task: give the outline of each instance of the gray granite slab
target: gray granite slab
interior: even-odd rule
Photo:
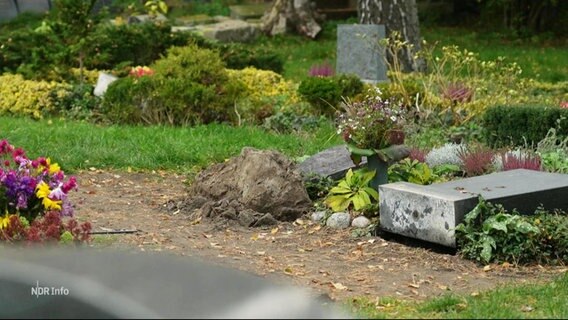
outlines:
[[[463,221],[465,214],[472,210],[478,202],[479,194],[489,202],[501,204],[508,210],[516,209],[523,214],[531,214],[540,205],[547,209],[560,209],[568,211],[568,175],[533,171],[531,170],[519,169],[427,186],[423,186],[402,182],[383,185],[379,187],[380,209],[380,228],[386,231],[451,247],[456,247],[454,228]]]
[[[301,162],[298,166],[299,171],[305,175],[312,174],[316,174],[334,179],[339,179],[343,177],[348,170],[356,168],[350,157],[350,153],[345,145],[339,145],[320,152]],[[363,157],[360,166],[365,165],[367,161],[365,157]]]

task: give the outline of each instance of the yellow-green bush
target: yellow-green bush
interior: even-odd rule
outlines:
[[[0,114],[10,114],[31,116],[35,118],[41,118],[45,112],[54,111],[57,107],[57,102],[68,94],[70,86],[64,83],[26,80],[20,75],[5,74],[0,76]]]
[[[99,70],[93,70],[83,69],[83,78],[85,83],[93,85],[96,85],[99,75]],[[81,78],[81,72],[79,68],[71,68],[70,71],[71,74],[76,81],[79,82]]]
[[[240,115],[242,119],[246,121],[259,122],[277,112],[291,111],[293,112],[302,113],[300,99],[296,89],[297,85],[291,81],[286,80],[280,75],[272,71],[266,70],[260,70],[253,67],[249,67],[241,70],[226,69],[231,82],[239,82],[244,85],[245,91],[242,97],[237,104],[237,111]]]

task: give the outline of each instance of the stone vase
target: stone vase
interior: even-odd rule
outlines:
[[[367,157],[367,167],[371,170],[375,170],[375,177],[371,180],[370,184],[373,189],[378,190],[379,185],[388,183],[388,163],[380,159],[377,153]]]

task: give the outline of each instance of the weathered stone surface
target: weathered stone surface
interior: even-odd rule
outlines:
[[[0,21],[8,20],[13,18],[17,16],[18,12],[16,7],[13,1],[11,0],[0,0]]]
[[[244,148],[239,156],[233,158],[226,162],[215,165],[201,172],[192,185],[188,193],[192,197],[201,196],[216,201],[223,200],[229,203],[234,200],[238,201],[242,206],[260,213],[271,213],[274,218],[281,221],[293,221],[309,210],[311,203],[302,182],[300,174],[296,171],[293,163],[279,152],[258,150],[251,148]]]
[[[364,24],[352,24],[348,25],[338,25],[337,34],[337,65],[336,70],[338,74],[354,74],[360,77],[363,81],[373,83],[387,81],[387,68],[385,58],[385,50],[379,45],[379,41],[385,38],[385,29],[384,25]]]
[[[361,228],[365,228],[370,225],[371,221],[367,218],[364,216],[361,216],[354,218],[351,225],[354,227]]]
[[[118,79],[118,78],[112,75],[102,72],[100,72],[99,75],[94,91],[94,95],[99,97],[103,96],[107,89],[110,84]]]
[[[261,217],[254,223],[253,227],[256,227],[267,226],[275,225],[279,222],[269,213],[267,213]]]
[[[326,212],[324,211],[316,211],[311,214],[311,220],[315,222],[319,222],[323,220],[325,218]]]
[[[260,33],[258,26],[241,20],[227,20],[212,24],[202,25],[196,26],[195,30],[201,33],[205,37],[223,42],[248,42],[254,40]]]
[[[314,155],[300,163],[298,166],[299,171],[306,176],[310,174],[317,174],[326,177],[330,177],[333,179],[339,179],[343,177],[348,170],[356,168],[350,157],[350,153],[345,145],[340,145],[325,150]],[[360,166],[367,163],[366,157],[363,157]]]
[[[380,202],[380,228],[386,231],[451,247],[456,247],[454,228],[463,221],[465,215],[474,208],[478,201],[479,194],[488,201],[501,204],[508,210],[516,209],[522,214],[531,214],[541,204],[546,208],[551,209],[556,208],[568,210],[568,175],[533,171],[531,170],[519,169],[427,186],[423,186],[402,182],[379,186]]]
[[[256,220],[255,215],[253,210],[248,209],[239,213],[238,218],[239,224],[240,224],[245,227],[249,227],[253,225],[253,224]]]
[[[346,212],[338,212],[333,214],[328,218],[326,222],[326,226],[337,229],[344,229],[349,227],[350,225],[351,220],[350,218],[350,214]]]

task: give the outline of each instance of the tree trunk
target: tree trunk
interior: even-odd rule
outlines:
[[[422,71],[426,68],[424,61],[420,59],[414,59],[414,54],[420,50],[421,44],[416,0],[358,0],[358,6],[359,22],[362,24],[381,24],[385,25],[387,37],[391,36],[393,31],[399,32],[402,39],[412,45],[412,48],[407,46],[399,53],[398,60],[401,64],[402,70],[407,72],[416,71]],[[392,63],[394,57],[386,57]]]
[[[263,31],[270,35],[280,34],[293,31],[311,38],[315,38],[321,30],[321,27],[316,20],[320,20],[320,17],[317,13],[309,0],[275,0],[272,6],[264,15],[262,19]]]

